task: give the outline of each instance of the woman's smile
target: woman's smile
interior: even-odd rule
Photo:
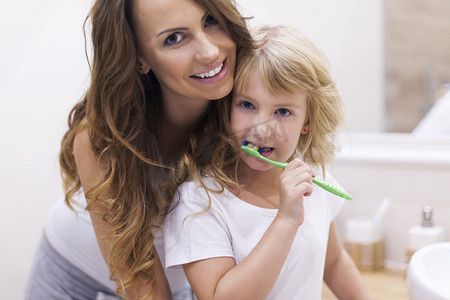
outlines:
[[[198,73],[190,76],[193,79],[199,82],[206,84],[211,84],[216,83],[220,81],[226,76],[228,71],[227,60],[225,59],[217,66],[216,67],[217,64],[214,65],[205,69]]]

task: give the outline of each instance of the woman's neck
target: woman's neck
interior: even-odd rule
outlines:
[[[164,99],[163,102],[162,116],[163,124],[169,126],[174,130],[181,133],[182,132],[184,133],[189,130],[196,125],[205,113],[210,102],[209,100],[193,100],[185,99],[181,100],[171,99]]]
[[[182,141],[201,120],[206,112],[210,101],[206,100],[195,100],[189,101],[185,100],[179,101],[164,99],[163,104],[161,120],[161,152],[166,159],[172,157],[178,149]]]

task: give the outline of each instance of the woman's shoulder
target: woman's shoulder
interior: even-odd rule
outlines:
[[[90,140],[89,136],[90,138],[91,129],[86,119],[84,119],[80,121],[79,125],[74,128],[75,133],[74,138],[74,155],[76,150],[79,152],[80,151],[91,148]]]
[[[75,135],[73,143],[73,154],[75,161],[78,175],[80,178],[82,186],[86,190],[98,181],[101,176],[102,169],[99,164],[98,160],[92,149],[90,138],[90,130],[89,126],[83,124],[80,128]]]
[[[91,145],[89,137],[90,133],[89,127],[88,129],[87,126],[83,126],[80,130],[77,131],[74,138],[74,143],[73,147],[74,155],[86,152],[86,150],[91,149]]]
[[[73,143],[73,154],[75,158],[78,169],[81,165],[85,165],[85,162],[91,162],[89,163],[95,162],[96,165],[95,153],[92,150],[90,139],[90,129],[86,126],[82,126],[75,135]]]

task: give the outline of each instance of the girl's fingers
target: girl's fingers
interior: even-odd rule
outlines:
[[[292,183],[296,185],[304,181],[312,182],[313,171],[310,166],[303,162],[296,157],[292,162],[290,162],[282,174],[281,177],[282,182],[287,184]]]
[[[303,182],[292,188],[295,193],[300,196],[309,196],[311,195],[313,191],[313,187],[312,183],[307,182]]]
[[[310,196],[313,191],[313,183],[312,181],[313,171],[310,166],[305,163],[296,157],[293,161],[291,161],[285,169],[280,178],[283,191],[283,194],[289,198],[301,198],[304,196]]]

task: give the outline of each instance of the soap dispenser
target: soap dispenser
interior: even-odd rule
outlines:
[[[441,226],[434,226],[432,218],[433,216],[433,211],[431,206],[426,205],[422,209],[422,221],[420,225],[413,226],[409,230],[408,242],[407,253],[407,260],[408,262],[414,252],[420,248],[427,245],[435,243],[444,241],[444,228]]]

